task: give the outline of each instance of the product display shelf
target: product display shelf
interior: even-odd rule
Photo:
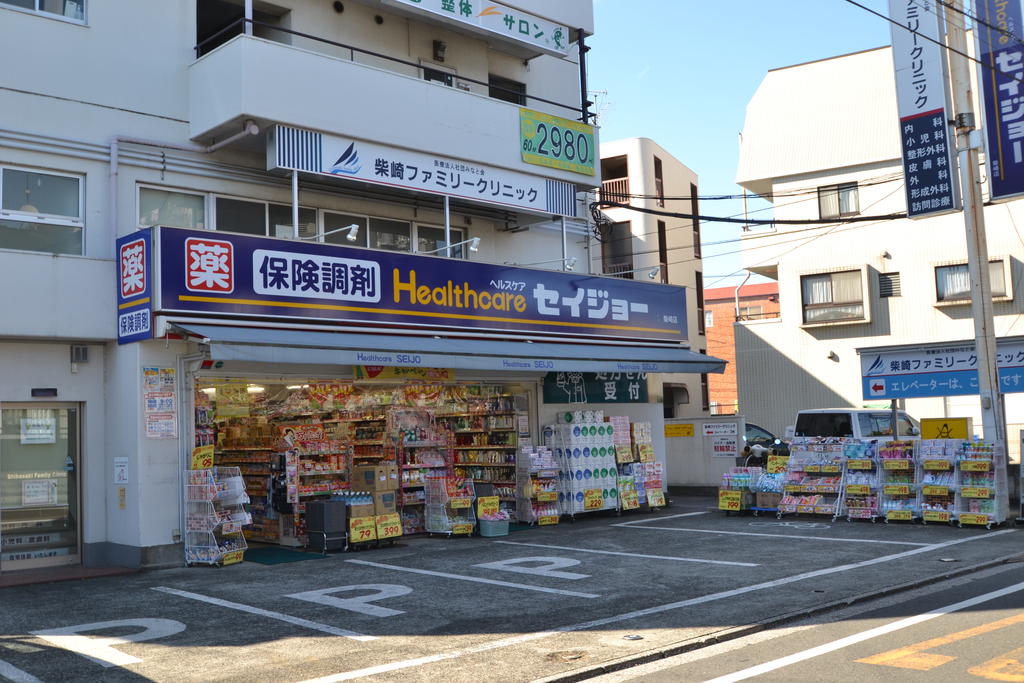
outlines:
[[[764,471],[761,467],[748,467],[734,466],[722,475],[718,495],[718,508],[728,515],[754,509],[756,500],[754,490]]]
[[[242,528],[251,522],[251,517],[242,507],[248,500],[243,479],[238,467],[216,467],[209,469],[187,471],[185,496],[186,512],[184,539],[186,565],[205,564],[215,565],[232,564],[241,561],[247,545]]]
[[[959,526],[968,525],[982,525],[988,528],[1005,520],[1008,513],[1007,484],[1005,454],[1001,446],[982,442],[964,442],[957,457],[957,482],[958,488],[955,498],[955,516]]]
[[[918,475],[921,516],[923,523],[951,523],[955,522],[957,482],[956,460],[962,444],[959,440],[943,439],[921,440],[918,451]]]
[[[613,423],[593,422],[589,423],[559,424],[546,426],[543,431],[544,442],[553,452],[559,465],[560,484],[559,501],[560,513],[569,516],[573,522],[576,514],[606,510],[619,510],[618,479],[619,474],[613,442]]]
[[[868,519],[874,523],[880,515],[880,475],[875,442],[863,442],[861,443],[849,443],[844,446],[844,485],[843,510],[848,521],[856,519]]]
[[[271,445],[230,448],[220,446],[214,453],[214,465],[220,467],[238,467],[244,480],[246,492],[249,498],[248,510],[252,519],[248,529],[243,530],[246,539],[276,542],[280,537],[279,524],[271,508],[270,501],[270,492],[273,462],[276,457],[275,449]]]
[[[426,502],[424,516],[425,530],[428,534],[461,535],[471,535],[475,527],[476,519],[474,508],[475,490],[473,480],[456,477],[427,477],[426,482]]]
[[[777,516],[794,513],[803,514],[828,515],[835,520],[842,510],[844,491],[844,446],[854,441],[850,439],[833,438],[800,437],[793,441],[790,447],[790,456],[783,478],[783,495],[779,502]]]
[[[916,453],[918,441],[888,441],[878,445],[878,459],[881,469],[881,493],[880,512],[887,523],[891,521],[911,521],[921,517],[920,489]]]
[[[517,455],[516,466],[516,484],[515,488],[516,516],[519,522],[530,524],[545,525],[558,524],[560,517],[558,503],[560,490],[560,467],[550,448],[544,447],[527,447],[523,446]]]
[[[399,499],[404,535],[425,532],[426,479],[431,477],[452,475],[451,458],[451,440],[446,433],[436,432],[428,434],[419,435],[412,441],[403,438],[400,449],[401,455]]]

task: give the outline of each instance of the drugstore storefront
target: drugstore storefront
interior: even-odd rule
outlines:
[[[178,435],[180,472],[209,467],[238,467],[245,485],[252,522],[245,527],[250,539],[296,545],[303,539],[305,502],[361,494],[361,509],[399,513],[406,534],[427,530],[425,479],[442,476],[475,481],[514,515],[516,455],[544,443],[542,422],[548,419],[540,389],[547,373],[694,373],[720,371],[723,362],[687,350],[684,288],[564,272],[547,271],[275,239],[155,227],[120,239],[119,335],[121,343],[151,350],[140,355],[141,372],[157,376],[173,355],[176,379],[176,414],[159,411],[160,381],[151,380],[144,419],[150,435]],[[187,537],[190,526],[183,512],[181,523]]]

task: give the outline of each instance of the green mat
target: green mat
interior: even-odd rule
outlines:
[[[315,559],[321,559],[325,556],[318,553],[304,552],[287,548],[270,546],[270,547],[249,548],[244,555],[244,561],[257,563],[266,565],[270,565]]]

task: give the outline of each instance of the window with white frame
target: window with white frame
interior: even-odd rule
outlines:
[[[854,182],[818,188],[819,215],[821,219],[835,219],[859,214],[859,200],[857,183]]]
[[[0,6],[9,6],[50,15],[54,15],[78,21],[85,21],[86,0],[0,0]]]
[[[292,209],[290,205],[218,196],[214,199],[216,230],[263,236],[289,238],[293,237]],[[317,234],[317,222],[316,209],[299,207],[299,239],[314,239]]]
[[[204,229],[206,225],[205,195],[157,188],[140,187],[138,199],[138,225],[144,227],[160,225],[183,228]]]
[[[954,264],[935,267],[936,295],[937,302],[968,302],[971,298],[971,283],[967,264]],[[1004,260],[991,260],[989,264],[989,275],[992,297],[996,298],[1008,296],[1005,280]]]
[[[371,248],[393,251],[408,252],[412,251],[412,227],[410,222],[370,217],[369,222],[369,244]]]
[[[709,310],[704,312],[705,324],[705,328],[709,328],[713,327],[713,311]]]
[[[803,306],[803,318],[805,323],[834,322],[866,319],[863,298],[862,275],[860,269],[840,272],[806,275],[801,278]]]
[[[326,243],[353,246],[366,247],[368,243],[367,217],[328,211],[323,211],[323,220],[322,241]],[[357,226],[354,231],[346,229],[353,225]]]
[[[440,256],[446,256],[444,248],[446,246],[444,228],[440,227],[421,225],[416,225],[416,252],[431,252]],[[454,245],[466,240],[464,230],[457,228],[450,228],[450,243]],[[451,257],[463,259],[467,257],[465,243],[451,248]]]
[[[0,166],[0,248],[60,254],[83,254],[83,182],[80,176]]]

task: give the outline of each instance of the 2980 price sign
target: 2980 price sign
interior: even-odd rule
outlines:
[[[575,121],[526,109],[520,107],[520,144],[523,162],[594,176],[595,171],[594,165],[595,149],[594,135],[592,126]]]

